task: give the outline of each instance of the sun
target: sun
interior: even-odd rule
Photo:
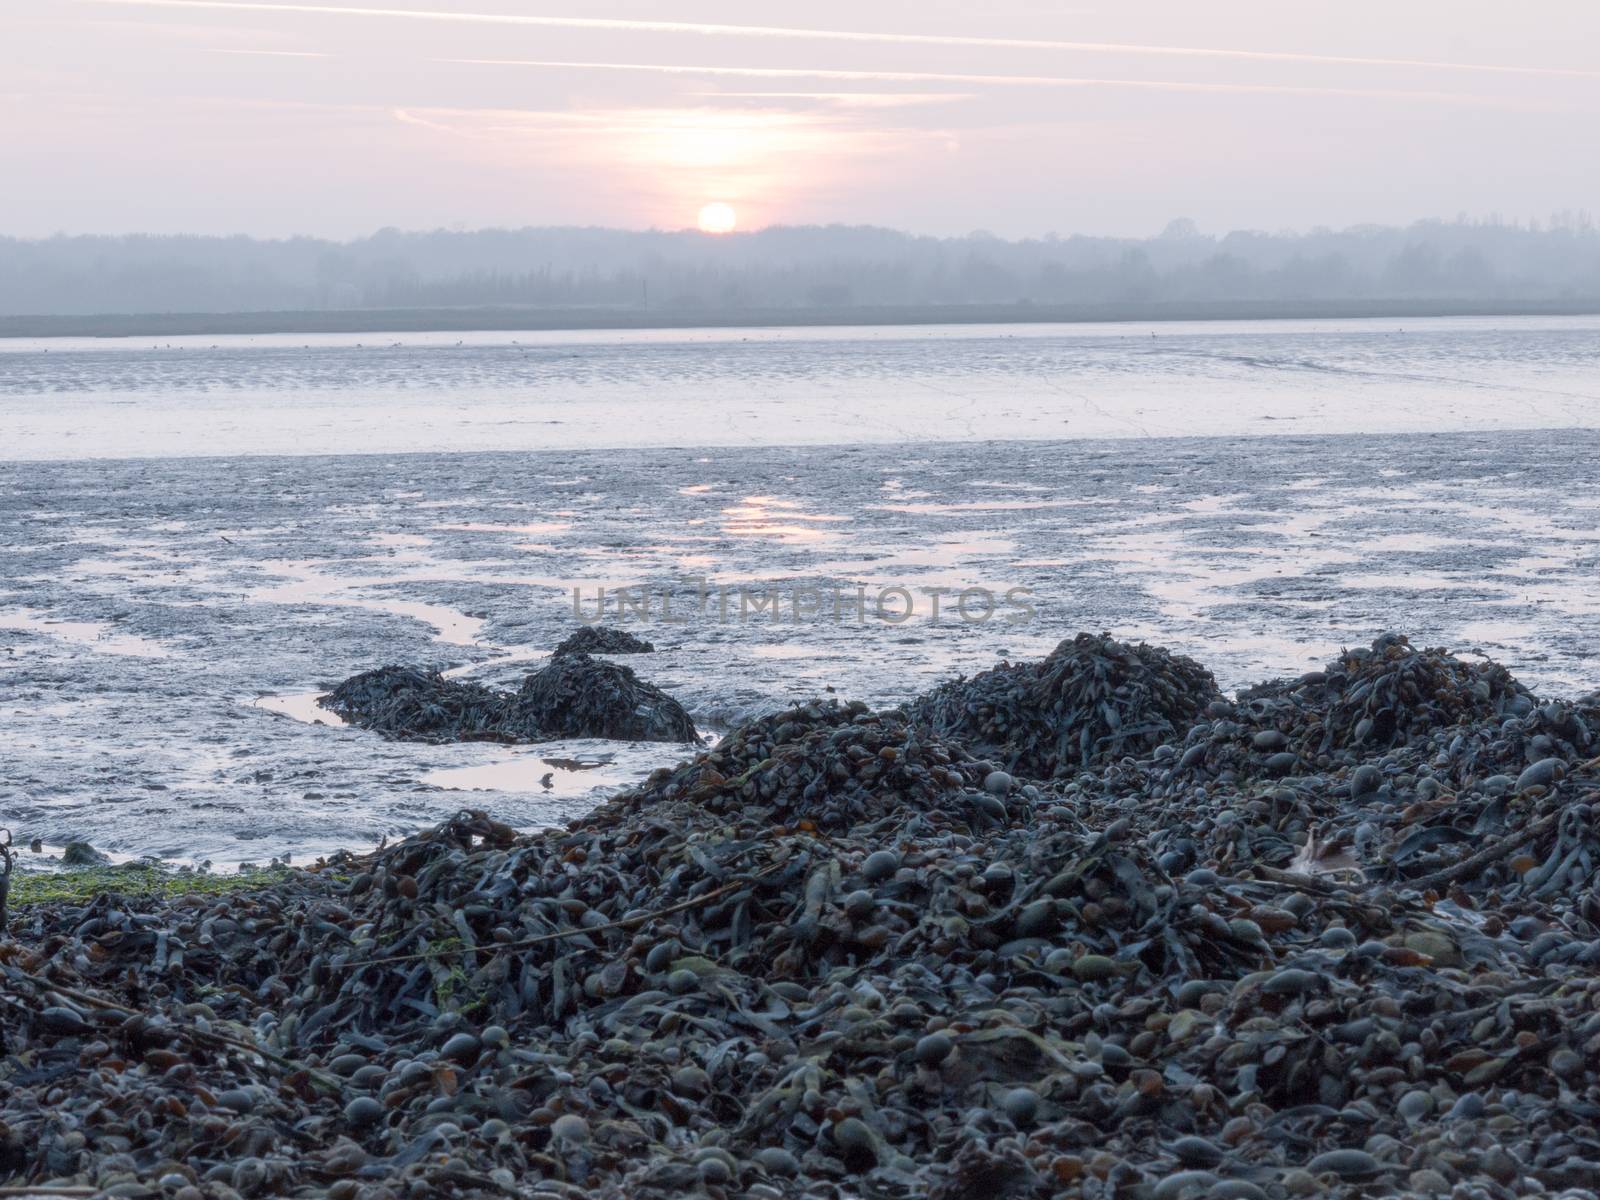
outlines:
[[[734,209],[729,204],[722,202],[710,202],[700,209],[698,217],[698,227],[702,232],[710,234],[725,234],[733,231],[737,222],[737,216]]]

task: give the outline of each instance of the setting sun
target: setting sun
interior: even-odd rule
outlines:
[[[698,226],[701,231],[710,234],[723,234],[731,232],[735,228],[737,219],[735,211],[730,205],[722,202],[711,202],[701,208],[698,218]]]

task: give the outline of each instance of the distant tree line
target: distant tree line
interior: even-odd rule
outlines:
[[[1144,239],[1079,236],[1005,240],[983,232],[943,239],[870,227],[779,227],[716,238],[698,233],[577,228],[411,232],[389,229],[351,241],[185,236],[58,236],[42,239],[0,238],[0,314],[198,313],[475,306],[598,307],[652,310],[757,310],[963,304],[1082,304],[1361,300],[1560,301],[1600,297],[1600,232],[1586,213],[1566,213],[1534,225],[1463,219],[1292,233],[1239,232],[1205,235],[1188,220],[1174,220],[1160,236]]]

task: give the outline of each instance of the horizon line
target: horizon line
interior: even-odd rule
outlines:
[[[710,241],[725,241],[770,233],[839,230],[884,233],[911,240],[956,241],[979,239],[1015,244],[1039,241],[1066,241],[1076,239],[1137,242],[1160,241],[1167,231],[1139,234],[1048,231],[1007,236],[978,227],[963,233],[928,233],[879,224],[830,221],[826,222],[784,222],[714,234],[692,226],[636,226],[560,224],[483,225],[464,230],[441,225],[407,228],[385,224],[365,233],[346,235],[299,233],[277,235],[242,232],[214,233],[160,233],[136,230],[116,232],[71,232],[63,230],[37,235],[0,233],[0,242],[43,242],[60,239],[245,240],[260,242],[313,241],[347,244],[391,234],[415,237],[444,235],[468,237],[485,234],[523,234],[531,232],[597,232],[631,236],[688,235]],[[1272,230],[1240,226],[1208,232],[1195,226],[1192,238],[1219,241],[1238,234],[1278,239],[1375,232],[1406,232],[1425,225],[1452,228],[1494,228],[1536,233],[1557,232],[1551,219],[1568,213],[1588,218],[1577,232],[1600,233],[1600,226],[1585,208],[1566,208],[1552,211],[1548,216],[1507,219],[1495,214],[1482,217],[1419,217],[1403,223],[1360,221],[1337,226],[1324,225]],[[1168,226],[1190,218],[1174,217],[1167,222]]]

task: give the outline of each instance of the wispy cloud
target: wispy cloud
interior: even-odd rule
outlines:
[[[109,4],[124,6],[309,14],[537,27],[701,35],[1028,50],[1057,50],[1093,53],[1222,59],[1265,62],[1399,68],[1594,79],[1600,77],[1600,71],[1555,67],[1453,62],[1427,59],[1329,55],[1293,52],[963,35],[939,35],[908,32],[886,33],[757,25],[451,11],[316,4],[253,2],[246,0],[78,0],[82,3]]]
[[[314,59],[329,58],[329,54],[322,52],[257,49],[241,49],[205,47],[203,52],[219,54]]]
[[[1225,94],[1262,94],[1351,97],[1478,105],[1525,107],[1521,102],[1459,93],[1395,89],[1369,89],[1308,86],[1055,76],[804,68],[784,68],[543,60],[492,59],[441,59],[435,61],[463,65],[649,73],[684,76],[833,80],[856,82],[955,84],[969,86],[1136,89],[1150,91]]]
[[[730,90],[687,92],[689,98],[719,100],[739,99],[746,100],[783,101],[794,100],[815,101],[843,108],[866,108],[877,109],[924,106],[971,100],[974,94],[961,92],[914,93],[907,92],[797,91],[762,90],[758,91]]]

